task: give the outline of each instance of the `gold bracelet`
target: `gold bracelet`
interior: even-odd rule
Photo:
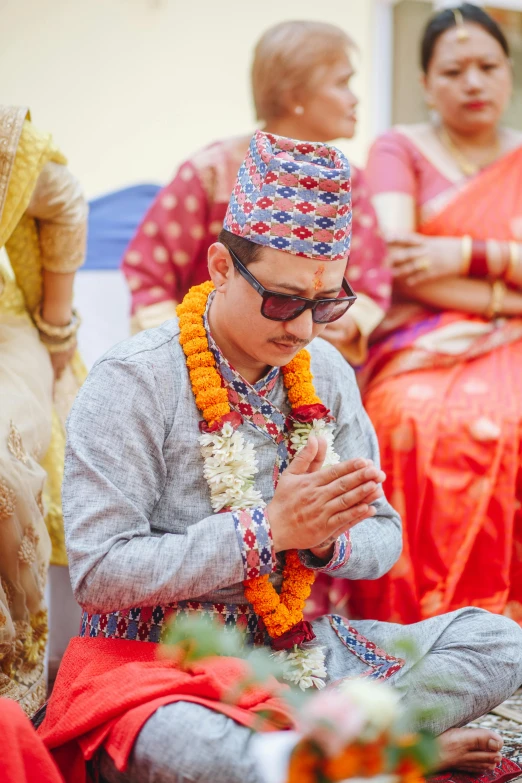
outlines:
[[[76,335],[81,323],[81,319],[76,310],[72,309],[72,317],[69,323],[63,326],[59,326],[51,324],[44,320],[41,314],[41,305],[39,305],[33,313],[33,319],[38,331],[47,337],[65,340],[70,337]]]
[[[514,241],[509,241],[509,262],[507,268],[505,279],[511,282],[515,282],[517,269],[520,260],[518,243]]]
[[[473,248],[473,241],[471,235],[463,235],[461,241],[461,260],[460,275],[467,277],[469,274],[471,264]]]
[[[65,340],[60,342],[47,342],[43,341],[43,343],[47,349],[50,354],[55,354],[65,352],[72,348],[76,345],[76,334],[74,334]]]
[[[491,298],[484,316],[490,320],[494,320],[501,312],[505,297],[507,292],[507,288],[505,284],[502,280],[498,279],[492,283],[491,290]]]

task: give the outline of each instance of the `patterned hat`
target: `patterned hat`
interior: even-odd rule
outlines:
[[[324,261],[331,261],[348,258],[351,238],[351,186],[349,162],[340,150],[324,143],[298,141],[257,131],[253,137],[245,160],[241,166],[224,221],[225,229],[252,242],[294,254]]]

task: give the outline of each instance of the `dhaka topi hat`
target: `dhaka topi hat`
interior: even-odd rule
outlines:
[[[348,260],[351,235],[351,183],[349,162],[342,152],[332,145],[315,142],[304,142],[257,131],[251,141],[247,155],[239,170],[224,222],[226,230],[257,244],[322,261]]]

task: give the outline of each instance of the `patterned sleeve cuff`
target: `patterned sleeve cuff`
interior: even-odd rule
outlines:
[[[349,559],[351,552],[351,544],[349,534],[343,534],[337,538],[332,556],[326,564],[321,560],[313,555],[309,550],[303,550],[299,552],[300,558],[304,565],[311,570],[318,570],[325,573],[334,573],[345,565]]]
[[[259,507],[252,509],[233,512],[232,515],[243,562],[245,580],[272,573],[276,565],[276,555],[274,550],[272,536],[268,518],[263,507]]]

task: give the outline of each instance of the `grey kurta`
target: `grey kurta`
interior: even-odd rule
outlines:
[[[189,599],[244,604],[242,581],[246,575],[231,513],[213,514],[198,441],[200,416],[194,401],[176,320],[120,344],[95,365],[77,398],[69,423],[63,501],[71,576],[77,599],[84,608],[94,612]],[[343,460],[362,456],[380,462],[374,431],[361,404],[353,372],[335,349],[320,339],[310,346],[317,393],[337,419],[335,449]],[[356,527],[351,533],[352,553],[345,565],[334,572],[336,576],[350,579],[377,578],[389,570],[401,551],[401,527],[398,515],[384,498],[376,503],[379,514]],[[255,446],[259,470],[255,483],[267,503],[274,494],[272,476],[277,450],[276,443],[247,423],[239,429]],[[268,397],[284,414],[290,412],[281,376]]]
[[[78,602],[90,613],[86,634],[105,635],[110,623],[101,630],[98,613],[120,612],[132,607],[165,605],[189,599],[226,604],[244,604],[242,581],[248,575],[244,547],[232,513],[213,514],[198,443],[200,416],[196,408],[181,347],[176,320],[120,344],[96,364],[78,396],[69,421],[63,504],[71,578]],[[362,674],[387,679],[402,692],[403,699],[441,707],[442,712],[423,724],[437,733],[469,721],[510,695],[522,681],[522,631],[513,621],[473,609],[465,609],[409,627],[366,621],[352,623],[330,616],[313,621],[317,638],[325,648],[329,680]],[[121,778],[105,757],[103,774],[111,780],[150,781],[219,780],[257,783],[258,778],[248,754],[249,730],[195,705],[179,703],[162,708],[147,722],[138,739],[129,772]],[[374,430],[362,407],[353,372],[333,347],[318,339],[310,346],[317,393],[336,418],[335,449],[342,459],[365,457],[380,463]],[[323,567],[307,553],[301,553],[308,563],[342,579],[378,578],[397,560],[401,547],[401,520],[384,498],[376,502],[378,515],[357,525],[350,533],[351,546]],[[272,475],[277,452],[276,442],[250,424],[244,423],[240,430],[255,446],[259,471],[255,483],[267,502],[273,495]],[[397,642],[408,638],[417,648],[404,663],[366,643],[365,636],[390,653]],[[284,415],[290,411],[280,376],[266,398]],[[275,584],[278,580],[277,558],[271,554],[265,564]],[[445,678],[436,693],[431,686],[442,668]],[[201,747],[201,736],[220,738]]]

